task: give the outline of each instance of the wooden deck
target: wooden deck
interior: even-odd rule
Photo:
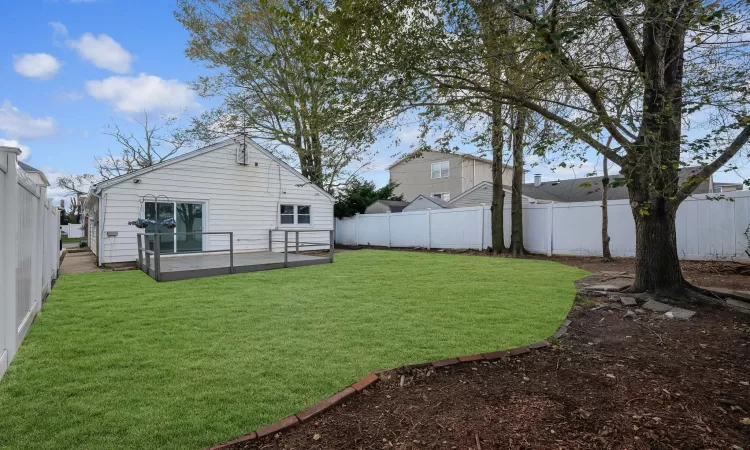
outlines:
[[[230,271],[229,254],[206,254],[162,256],[160,262],[160,272],[157,277],[152,260],[149,268],[145,259],[140,269],[159,281],[172,281],[203,277],[277,269],[288,267],[298,267],[319,264],[324,264],[332,262],[329,256],[314,256],[303,254],[287,253],[286,265],[284,252],[262,252],[234,253],[233,266]]]

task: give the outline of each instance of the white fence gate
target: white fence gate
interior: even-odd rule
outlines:
[[[59,224],[59,210],[46,198],[47,190],[46,184],[36,180],[18,167],[17,162],[18,149],[0,146],[0,378],[4,374],[40,307],[43,299],[50,290],[58,272],[60,231]]]
[[[464,208],[429,210],[384,214],[364,214],[336,221],[336,242],[345,245],[366,245],[390,247],[455,248],[483,249],[491,245],[491,218],[489,205]],[[749,259],[745,251],[748,247],[748,238],[744,235],[750,223],[750,190],[723,194],[721,200],[717,194],[694,195],[679,206],[676,222],[678,250],[682,259]],[[571,203],[523,204],[524,245],[530,252],[563,255],[601,255],[601,205],[599,201]],[[635,226],[628,200],[609,201],[609,224],[610,246],[613,256],[635,256]],[[510,242],[510,208],[504,210],[504,227],[506,244]]]
[[[70,224],[66,225],[60,225],[61,232],[66,234],[70,238],[83,238],[84,234],[83,224]]]

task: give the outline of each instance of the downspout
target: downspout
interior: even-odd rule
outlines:
[[[103,256],[102,237],[103,223],[102,218],[104,206],[102,196],[95,193],[96,192],[92,190],[91,195],[98,199],[99,208],[98,209],[98,218],[96,227],[97,231],[97,265],[102,268],[102,254]]]

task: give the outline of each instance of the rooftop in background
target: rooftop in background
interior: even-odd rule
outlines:
[[[21,169],[28,174],[37,174],[45,184],[49,186],[50,184],[44,172],[29,165],[23,162],[19,161],[18,160],[18,164]]]
[[[532,183],[524,183],[523,188],[523,194],[535,199],[559,202],[572,202],[595,201],[601,200],[602,181],[603,176],[591,177],[552,181],[543,181],[539,187]],[[608,194],[608,200],[629,199],[626,185],[616,187],[610,187]],[[692,167],[680,169],[680,183],[686,181],[688,177],[697,171],[700,167]],[[705,181],[698,186],[694,192],[696,194],[702,194],[711,193],[709,181]],[[623,177],[619,174],[610,176],[610,183],[615,179]]]

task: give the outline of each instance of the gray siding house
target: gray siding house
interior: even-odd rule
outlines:
[[[437,197],[447,202],[484,181],[492,181],[492,161],[468,154],[428,151],[411,153],[388,167],[390,174],[390,181],[399,183],[396,194],[404,195],[404,199],[409,202],[421,195]],[[504,165],[503,184],[510,185],[512,178],[512,169]]]

